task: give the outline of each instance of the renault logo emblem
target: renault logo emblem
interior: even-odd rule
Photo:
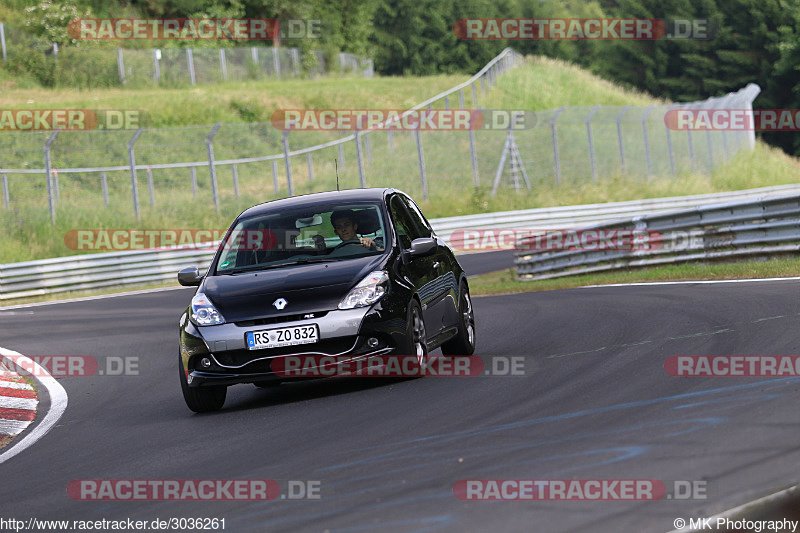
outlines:
[[[283,310],[286,306],[288,303],[284,298],[280,298],[273,302],[273,306],[274,306],[279,310]]]

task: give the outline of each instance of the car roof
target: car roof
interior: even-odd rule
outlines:
[[[309,207],[318,204],[324,204],[332,202],[339,202],[343,203],[365,201],[381,201],[389,194],[393,192],[401,192],[391,188],[366,188],[364,189],[353,189],[315,193],[285,198],[264,203],[251,207],[240,214],[237,218],[248,217],[267,213],[279,209],[290,209],[300,207]]]

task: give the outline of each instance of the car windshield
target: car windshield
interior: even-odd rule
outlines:
[[[223,275],[306,263],[336,261],[384,253],[386,238],[385,222],[382,210],[379,203],[337,203],[306,208],[276,211],[239,220],[224,242],[214,270],[216,274]]]

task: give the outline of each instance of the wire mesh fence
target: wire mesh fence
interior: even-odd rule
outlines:
[[[373,60],[342,52],[335,56],[331,65],[321,50],[302,51],[293,47],[243,47],[197,48],[124,49],[59,47],[42,39],[31,35],[0,22],[0,48],[4,62],[19,60],[30,63],[31,58],[22,59],[31,54],[50,63],[53,78],[60,78],[67,74],[70,82],[80,86],[142,84],[196,84],[292,77],[323,74],[337,68],[335,62],[339,62],[338,71],[358,74],[368,77],[374,76]]]
[[[28,208],[55,221],[57,207],[70,206],[82,209],[113,209],[138,216],[143,206],[168,211],[178,205],[217,208],[336,188],[337,168],[341,188],[393,186],[431,201],[474,192],[475,185],[518,188],[586,182],[620,174],[635,176],[672,176],[686,171],[707,172],[740,150],[754,147],[753,131],[671,131],[665,122],[665,114],[672,109],[750,109],[759,89],[753,85],[725,97],[690,103],[644,107],[575,107],[537,112],[535,125],[521,130],[483,128],[468,131],[372,129],[345,135],[335,131],[283,131],[271,123],[220,124],[208,126],[111,131],[107,130],[17,133],[0,135],[0,158],[4,205],[8,209]],[[522,61],[517,53],[507,48],[471,79],[412,108],[417,110],[476,107],[501,73]]]

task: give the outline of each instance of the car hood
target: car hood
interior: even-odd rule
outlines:
[[[228,323],[288,315],[323,312],[334,310],[350,289],[371,271],[381,269],[384,256],[364,257],[325,263],[289,266],[242,274],[210,276],[205,279],[201,289],[214,304]],[[283,309],[278,309],[274,304],[280,297],[287,302]]]

